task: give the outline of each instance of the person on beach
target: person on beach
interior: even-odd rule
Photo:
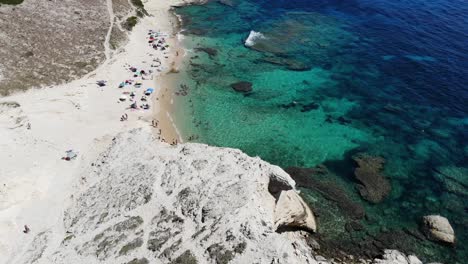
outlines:
[[[26,225],[24,225],[24,228],[23,233],[28,234],[30,230],[30,228]]]

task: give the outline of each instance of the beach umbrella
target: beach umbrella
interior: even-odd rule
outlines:
[[[154,89],[152,88],[147,88],[145,92],[146,95],[149,95],[153,93],[154,91]]]

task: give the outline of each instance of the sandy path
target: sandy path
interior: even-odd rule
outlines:
[[[106,0],[106,3],[108,11],[110,22],[109,30],[108,31],[105,38],[104,44],[106,60],[104,63],[105,64],[110,59],[112,54],[112,50],[110,47],[110,41],[112,30],[114,25],[115,17],[113,10],[113,7],[112,0]]]

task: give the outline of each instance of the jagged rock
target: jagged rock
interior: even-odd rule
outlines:
[[[252,90],[252,83],[245,81],[241,81],[236,83],[231,84],[231,86],[235,91],[244,93],[251,92]]]
[[[406,255],[396,250],[385,250],[384,254],[383,255],[380,259],[374,259],[373,264],[423,264],[423,262],[419,260],[416,256],[410,255],[406,256]]]
[[[280,216],[279,225],[290,224],[315,230],[312,213],[299,196],[295,188],[295,182],[281,169],[256,158],[249,157],[239,150],[213,147],[200,144],[182,144],[171,146],[154,139],[148,127],[123,133],[115,137],[98,157],[81,164],[75,188],[71,189],[72,198],[64,213],[63,227],[49,232],[46,237],[40,230],[34,230],[38,238],[31,238],[32,242],[25,251],[23,263],[31,263],[37,259],[38,263],[169,263],[265,263],[275,259],[280,263],[304,263],[317,264],[303,232],[276,232],[275,216]],[[277,198],[272,194],[280,192]]]
[[[352,157],[353,159],[358,165],[354,172],[356,178],[361,184],[357,185],[359,192],[364,199],[369,201],[373,203],[378,203],[387,197],[391,190],[391,186],[390,183],[381,172],[383,168],[384,158],[371,156],[365,153],[360,153]]]
[[[447,218],[438,215],[423,216],[423,224],[422,228],[427,237],[432,240],[451,244],[455,243],[455,236],[454,231]]]
[[[291,190],[287,191],[282,191],[280,195],[277,203],[275,209],[275,226],[278,231],[283,230],[295,230],[300,229],[309,231],[316,232],[317,228],[314,215],[310,209],[295,190]]]

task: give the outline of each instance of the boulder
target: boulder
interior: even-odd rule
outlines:
[[[238,82],[231,84],[231,86],[235,91],[244,93],[251,92],[252,90],[252,83],[245,81],[242,81]]]
[[[316,232],[317,227],[316,226],[315,218],[311,210],[295,190],[290,190],[286,191],[282,191],[277,202],[275,209],[275,226],[277,231],[298,230],[296,229],[304,230],[312,232]]]
[[[396,250],[385,250],[383,256],[379,258],[374,259],[373,264],[422,264],[424,263],[415,256],[411,255],[407,256],[404,254]]]
[[[455,236],[454,231],[447,218],[443,217],[439,215],[429,215],[423,217],[423,224],[422,228],[424,233],[430,240],[453,244],[455,243]]]
[[[390,183],[381,172],[385,161],[382,157],[376,157],[369,155],[365,153],[358,153],[357,155],[353,156],[353,160],[357,163],[358,167],[357,167],[354,172],[356,179],[362,184],[358,184],[357,187],[360,194],[364,199],[373,203],[378,203],[382,201],[390,193],[391,189]]]

